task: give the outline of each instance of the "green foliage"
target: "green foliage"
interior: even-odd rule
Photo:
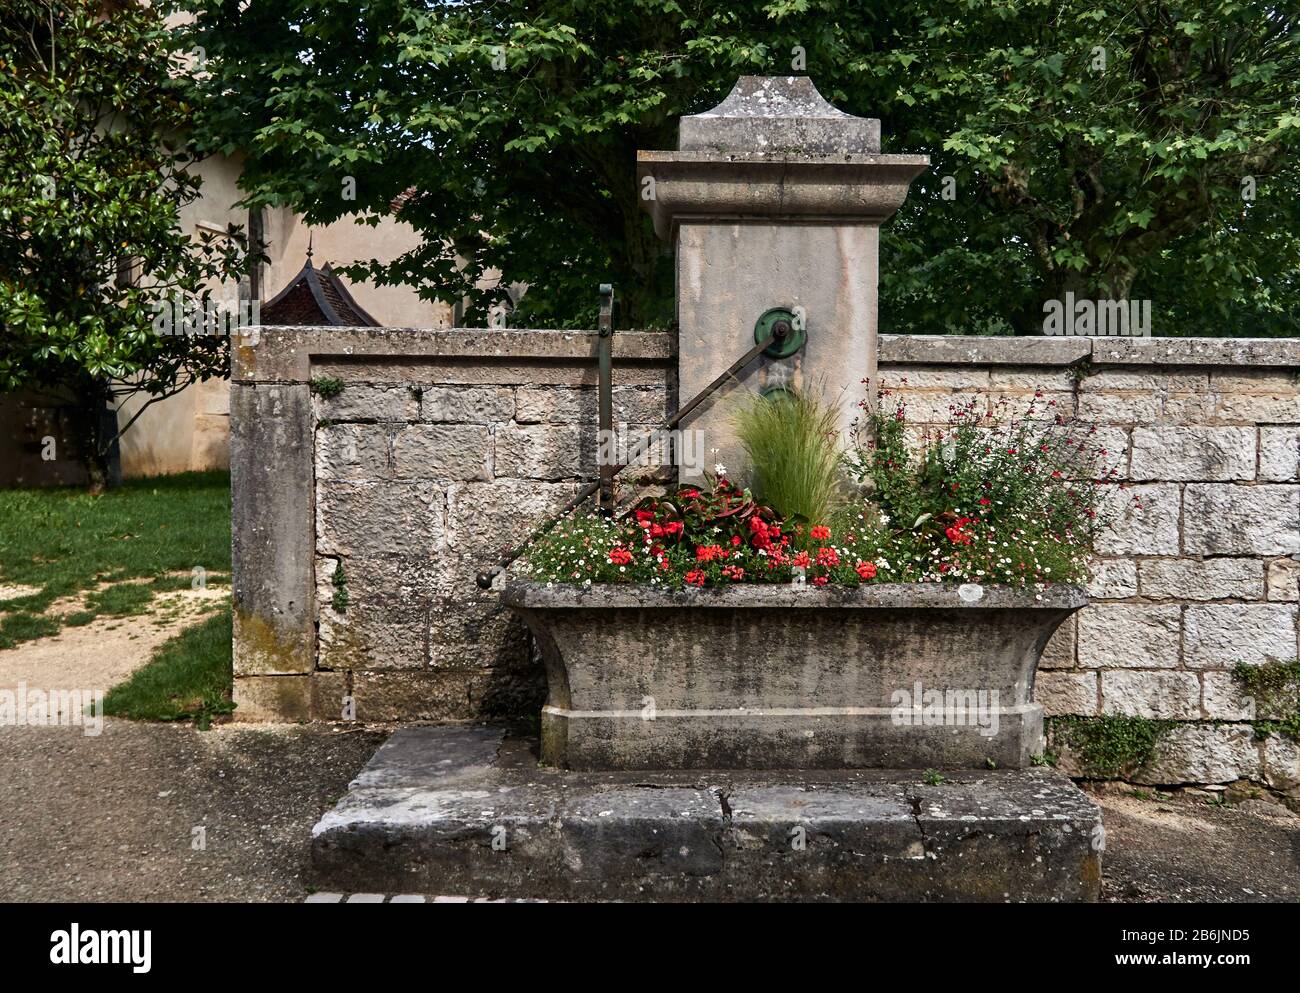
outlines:
[[[946,782],[946,777],[941,773],[936,770],[928,769],[923,773],[922,780],[926,785],[933,786],[941,785]]]
[[[248,150],[244,185],[256,203],[292,204],[318,223],[351,214],[371,225],[410,189],[400,215],[426,237],[422,247],[351,271],[384,282],[411,280],[447,302],[470,298],[469,322],[481,322],[508,291],[478,285],[491,267],[530,285],[513,322],[533,326],[590,326],[595,317],[594,284],[612,280],[624,294],[623,324],[651,326],[671,319],[671,252],[649,230],[632,167],[636,150],[675,148],[675,119],[716,105],[740,75],[808,72],[825,96],[850,113],[881,118],[886,151],[926,152],[933,162],[882,236],[881,326],[892,331],[1033,332],[1042,326],[1042,303],[1070,289],[1090,299],[1114,293],[1153,300],[1156,334],[1288,334],[1300,259],[1300,168],[1296,167],[1298,18],[1291,6],[1248,0],[968,0],[949,10],[899,2],[752,0],[726,4],[687,0],[481,0],[435,5],[402,0],[323,4],[301,0],[187,0],[197,17],[189,40],[208,52],[208,75],[195,81],[204,132],[213,148]],[[347,176],[356,179],[356,201],[341,196]],[[806,53],[806,70],[791,64],[795,45]],[[1242,198],[1245,178],[1255,180],[1256,199]]]
[[[1253,701],[1255,714],[1269,715],[1253,722],[1257,737],[1263,738],[1275,732],[1284,734],[1293,739],[1300,740],[1300,660],[1281,661],[1273,660],[1259,665],[1240,663],[1234,668],[1234,675],[1244,686],[1247,694]]]
[[[117,617],[137,615],[145,612],[154,597],[154,591],[149,584],[137,583],[117,583],[87,595],[86,602],[89,609],[98,615]]]
[[[789,582],[800,576],[813,585],[835,584],[948,582],[1014,585],[1082,582],[1112,494],[1119,494],[1106,451],[1092,441],[1093,428],[1056,415],[1039,394],[1020,417],[1009,416],[1003,399],[986,415],[979,397],[953,407],[950,424],[925,436],[915,452],[902,404],[869,416],[876,442],[841,459],[833,416],[816,401],[756,398],[739,414],[738,427],[768,501],[764,504],[726,479],[708,475],[712,488],[683,487],[669,496],[644,500],[618,522],[591,516],[563,521],[529,550],[522,572],[542,581],[584,584],[633,582],[672,586]],[[865,495],[836,507],[842,461],[869,487]]]
[[[946,427],[925,431],[917,446],[904,403],[882,388],[879,409],[869,415],[874,440],[866,449],[851,453],[848,464],[860,480],[871,485],[870,510],[836,529],[861,532],[871,546],[859,552],[899,582],[949,578],[981,583],[1078,582],[1085,578],[1096,537],[1103,529],[1118,489],[1106,482],[1114,477],[1113,456],[1092,440],[1096,427],[1055,414],[1054,402],[1037,395],[1016,415],[1005,397],[991,404],[982,395],[952,404]]]
[[[840,475],[842,458],[837,411],[815,390],[793,392],[783,391],[769,397],[750,392],[741,399],[734,417],[737,437],[746,452],[754,493],[787,519],[827,523],[844,498]]]
[[[197,155],[179,138],[194,112],[183,93],[183,65],[158,5],[122,4],[106,17],[103,4],[92,0],[10,0],[0,28],[0,392],[28,388],[72,394],[78,411],[74,448],[85,452],[93,486],[103,486],[107,454],[115,431],[104,427],[104,405],[138,394],[147,405],[188,385],[227,372],[228,340],[215,335],[155,334],[154,322],[162,303],[180,295],[206,298],[208,283],[232,270],[240,250],[237,230],[226,239],[192,242],[180,223],[181,211],[199,197],[200,180],[192,170]]]
[[[336,397],[342,393],[346,385],[345,381],[336,377],[313,377],[310,382],[310,388],[313,393],[327,400]]]
[[[60,629],[59,620],[30,612],[16,612],[0,616],[0,649],[12,648],[23,642],[57,634]]]
[[[1120,715],[1107,715],[1100,717],[1069,716],[1049,718],[1049,734],[1055,743],[1069,747],[1077,753],[1085,775],[1094,778],[1112,778],[1127,775],[1150,761],[1159,739],[1175,722]]]
[[[192,719],[205,731],[215,716],[232,713],[235,706],[232,701],[232,615],[229,606],[165,642],[154,654],[149,663],[105,696],[104,709],[106,714],[130,719],[167,721]]]

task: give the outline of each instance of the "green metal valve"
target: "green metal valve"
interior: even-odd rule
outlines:
[[[762,353],[773,359],[787,358],[799,352],[806,344],[807,336],[803,320],[788,308],[774,307],[767,310],[758,318],[754,330],[754,340],[756,344],[772,336],[774,340]]]

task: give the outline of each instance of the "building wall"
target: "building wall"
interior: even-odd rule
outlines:
[[[343,697],[351,697],[359,720],[463,719],[531,712],[541,679],[519,622],[473,585],[473,576],[592,475],[595,411],[591,335],[533,332],[541,343],[525,347],[519,335],[451,333],[437,344],[352,331],[322,333],[284,330],[242,363],[235,379],[247,455],[235,465],[236,622],[257,635],[236,643],[237,697],[242,718],[340,717]],[[1045,652],[1036,693],[1050,715],[1128,714],[1180,722],[1162,738],[1155,759],[1134,777],[1151,782],[1224,782],[1245,777],[1292,790],[1300,784],[1300,756],[1293,741],[1278,735],[1257,741],[1233,667],[1296,658],[1300,590],[1300,342],[1185,339],[1110,340],[886,337],[881,340],[881,376],[905,397],[918,430],[946,420],[948,408],[974,394],[1023,402],[1039,391],[1061,411],[1092,420],[1142,505],[1131,503],[1101,546],[1091,605],[1058,632]],[[669,335],[618,335],[620,343],[654,342],[657,358],[615,360],[619,419],[648,425],[675,403]],[[296,502],[268,515],[272,501],[253,486],[273,464],[280,475],[297,465]],[[265,426],[270,409],[302,421],[294,445],[278,451]],[[301,608],[296,634],[269,639],[253,621],[262,616],[285,617]],[[333,400],[313,397],[307,384],[312,375],[338,377],[346,385]],[[269,541],[291,523],[302,530],[297,553]],[[334,609],[335,574],[343,569],[347,610]],[[265,546],[240,535],[257,527],[268,536]],[[457,346],[455,357],[429,353]]]
[[[185,471],[229,468],[229,382],[213,379],[153,405],[122,438],[123,474],[128,477]],[[263,236],[269,261],[262,268],[262,301],[272,298],[301,268],[311,247],[314,265],[342,266],[374,258],[387,262],[423,243],[419,233],[394,217],[383,217],[377,226],[360,225],[351,217],[326,225],[311,226],[289,209],[264,211]],[[245,194],[236,186],[241,167],[239,158],[212,157],[194,167],[203,178],[202,197],[182,211],[181,226],[197,237],[201,231],[223,230],[233,222],[248,232],[248,211],[234,206]],[[407,286],[379,286],[370,281],[346,281],[355,299],[381,324],[396,327],[445,327],[451,324],[451,308],[447,304],[421,299],[414,288]],[[219,288],[218,299],[238,301],[238,285],[232,281]],[[144,398],[125,404],[118,418],[124,424],[138,409]]]

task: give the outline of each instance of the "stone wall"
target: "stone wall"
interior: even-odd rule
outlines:
[[[232,396],[236,644],[236,695],[241,719],[435,720],[537,715],[545,685],[520,622],[474,579],[547,515],[563,506],[596,471],[595,338],[590,332],[504,332],[265,328],[259,345],[238,348]],[[673,342],[668,334],[618,334],[615,345],[615,418],[632,429],[655,426],[675,409]]]
[[[1088,607],[1063,626],[1046,649],[1035,693],[1050,715],[1131,715],[1184,722],[1162,735],[1153,760],[1132,777],[1150,783],[1258,780],[1290,791],[1300,785],[1300,757],[1294,742],[1278,734],[1256,741],[1245,691],[1231,672],[1240,661],[1252,665],[1297,658],[1297,610],[1300,591],[1300,342],[1290,340],[1172,339],[997,339],[885,338],[881,353],[881,380],[900,389],[915,420],[941,422],[956,399],[975,392],[1012,398],[1012,410],[1038,390],[1064,414],[1075,413],[1099,426],[1097,436],[1142,504],[1123,499],[1124,514],[1102,542]]]
[[[440,332],[397,329],[264,329],[260,345],[237,348],[232,399],[237,697],[241,719],[339,719],[350,700],[358,720],[462,719],[536,712],[542,684],[521,625],[474,585],[473,576],[594,473],[595,403],[594,335],[581,332]],[[1154,760],[1134,777],[1149,782],[1261,780],[1288,790],[1300,783],[1296,744],[1278,735],[1256,741],[1234,665],[1296,658],[1300,590],[1300,342],[1220,339],[1011,339],[885,336],[880,347],[881,378],[902,388],[915,421],[942,422],[950,405],[974,392],[1027,400],[1038,390],[1060,410],[1094,420],[1128,483],[1141,498],[1103,542],[1090,605],[1053,638],[1038,676],[1037,697],[1052,715],[1128,714],[1183,722],[1162,737]],[[649,426],[676,406],[674,342],[667,334],[616,335],[617,420]],[[318,384],[340,380],[343,390],[326,398]]]

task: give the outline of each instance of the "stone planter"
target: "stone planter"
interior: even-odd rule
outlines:
[[[516,582],[505,588],[503,598],[529,625],[545,662],[549,691],[542,715],[542,760],[549,765],[580,770],[653,769],[946,768],[1024,768],[1042,748],[1042,707],[1032,701],[1035,672],[1042,650],[1058,625],[1088,602],[1078,587],[1048,586],[1040,590],[928,584],[825,588],[761,585],[679,592],[628,586],[575,587]]]

